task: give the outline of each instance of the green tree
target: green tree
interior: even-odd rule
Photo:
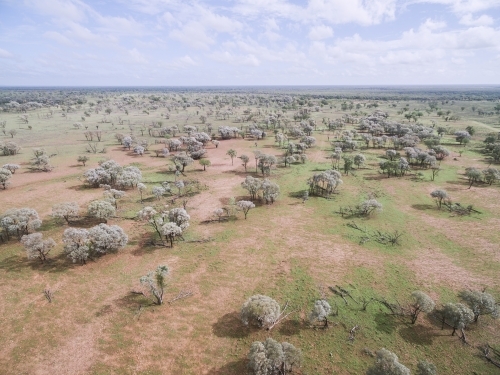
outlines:
[[[237,152],[233,149],[229,149],[226,154],[226,155],[230,156],[232,163],[232,165],[234,165],[234,161],[233,160],[235,156],[236,158]]]
[[[155,304],[159,305],[163,305],[163,299],[164,293],[166,286],[166,278],[169,273],[169,268],[165,265],[160,265],[153,271],[151,271],[146,275],[140,278],[140,283],[144,285],[148,288],[148,292],[152,295],[152,298]]]

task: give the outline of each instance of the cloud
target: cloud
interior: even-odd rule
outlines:
[[[147,64],[148,62],[148,60],[135,48],[134,48],[130,50],[129,49],[128,53],[130,57],[131,57],[133,62],[141,64]]]
[[[252,66],[256,67],[260,65],[260,60],[256,56],[252,54],[244,55],[234,55],[227,51],[223,52],[219,52],[213,53],[209,56],[215,61],[233,65],[242,66],[240,65]]]
[[[320,40],[327,39],[332,37],[334,33],[332,28],[328,26],[321,25],[319,26],[314,26],[314,27],[310,29],[310,31],[308,35],[309,39],[314,40]]]
[[[46,38],[51,39],[61,44],[69,46],[74,45],[74,43],[72,43],[70,39],[58,32],[53,31],[49,31],[47,32],[46,32],[42,35]]]
[[[14,55],[6,50],[0,48],[0,58],[5,59],[13,59],[14,57]]]
[[[475,13],[491,9],[500,7],[500,2],[497,0],[411,0],[410,3],[423,3],[436,4],[447,5],[454,13],[461,14]]]
[[[196,49],[203,49],[207,50],[211,44],[215,43],[214,39],[208,35],[204,27],[201,23],[197,22],[189,22],[180,29],[173,30],[168,34],[171,38],[179,41],[192,47]]]
[[[493,18],[487,15],[482,15],[477,18],[473,18],[472,14],[467,14],[463,16],[462,16],[459,22],[464,25],[469,26],[489,26],[493,25],[494,21]]]

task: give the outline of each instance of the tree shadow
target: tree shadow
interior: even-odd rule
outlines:
[[[409,343],[428,346],[433,344],[433,340],[436,335],[432,328],[420,325],[409,325],[399,330],[399,334],[403,339]]]
[[[435,205],[427,204],[415,204],[411,206],[412,208],[423,211],[430,210],[436,208],[436,206]]]
[[[3,270],[7,272],[20,272],[25,269],[29,268],[36,271],[40,271],[54,273],[64,272],[70,268],[75,267],[73,263],[68,262],[66,254],[62,253],[54,257],[51,257],[49,252],[49,258],[43,263],[36,259],[29,259],[25,256],[13,255],[4,259],[4,260],[0,262],[0,270]]]
[[[303,328],[302,324],[300,320],[292,319],[291,320],[287,320],[280,324],[279,333],[285,336],[291,336],[299,334],[301,329]]]
[[[124,296],[115,300],[114,299],[114,304],[120,308],[137,312],[141,307],[150,306],[153,302],[147,298],[142,294],[134,292],[129,292]]]
[[[248,374],[248,361],[245,359],[238,359],[240,360],[233,361],[226,364],[219,368],[214,368],[209,371],[206,375],[227,375],[244,374]]]
[[[363,179],[369,181],[375,181],[391,179],[384,174],[379,174],[377,175],[364,176]],[[395,176],[394,178],[396,178]]]
[[[241,320],[237,312],[231,312],[233,313],[228,313],[218,319],[217,322],[212,325],[212,330],[215,335],[219,337],[244,338],[249,334],[251,330],[241,322]]]
[[[388,314],[381,312],[377,312],[379,313],[375,314],[374,320],[376,324],[376,329],[380,332],[391,334],[395,331],[397,325],[395,320],[394,317],[388,315]]]

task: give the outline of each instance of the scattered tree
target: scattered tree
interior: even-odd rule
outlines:
[[[446,191],[439,189],[438,189],[431,192],[430,195],[435,199],[437,207],[440,209],[441,209],[443,201],[446,201],[450,199]]]
[[[410,375],[410,370],[402,364],[400,363],[398,358],[395,354],[384,348],[376,352],[377,357],[376,364],[368,369],[366,373],[368,375]]]
[[[234,158],[235,156],[236,158],[237,152],[233,149],[229,149],[226,154],[226,155],[230,156],[232,163],[233,166],[234,164],[233,160]]]
[[[437,369],[435,365],[431,363],[424,360],[418,362],[417,367],[416,375],[437,375]]]
[[[328,316],[330,315],[331,311],[331,307],[329,303],[325,300],[316,300],[312,311],[310,315],[309,316],[309,321],[313,324],[316,322],[321,322],[324,324],[324,328],[328,328]]]
[[[89,160],[89,157],[88,157],[84,155],[85,156],[78,156],[78,157],[77,161],[83,164],[83,166],[85,166],[87,161]]]
[[[474,320],[474,312],[469,308],[465,305],[460,303],[446,303],[441,311],[442,321],[442,330],[446,322],[453,328],[452,335],[453,336],[458,328],[460,330],[467,328],[465,327]]]
[[[114,206],[109,201],[101,200],[97,200],[90,203],[88,207],[88,216],[104,220],[105,223],[109,217],[115,216],[116,210]]]
[[[1,169],[0,167],[0,185],[3,187],[4,191],[9,184],[9,181],[8,181],[12,176],[12,175],[11,171],[7,169],[2,167]]]
[[[410,312],[411,322],[413,325],[417,321],[418,317],[421,312],[428,313],[432,312],[435,307],[435,302],[426,294],[420,291],[416,291],[411,294],[414,301],[410,306]]]
[[[251,347],[248,357],[249,361],[249,367],[254,375],[279,375],[293,372],[294,367],[300,367],[302,358],[302,354],[300,350],[294,347],[293,345],[286,342],[280,343],[270,338],[263,342],[254,342]]]
[[[165,265],[159,265],[155,271],[151,271],[146,275],[140,278],[140,283],[148,287],[150,293],[153,297],[154,303],[158,305],[162,305],[164,292],[166,285],[166,278],[169,273],[169,268]]]
[[[77,202],[67,202],[63,203],[57,204],[52,207],[52,217],[57,218],[62,218],[69,224],[72,219],[78,219],[79,215],[80,208]]]
[[[254,202],[241,200],[236,203],[237,207],[244,213],[245,220],[247,219],[247,215],[250,210],[250,209],[255,208],[255,204],[253,203]]]
[[[21,237],[21,242],[24,246],[26,250],[28,259],[40,259],[41,263],[45,262],[47,258],[47,255],[50,251],[56,245],[55,241],[51,238],[43,241],[43,235],[40,233],[32,233]]]
[[[281,312],[280,304],[273,299],[264,295],[254,295],[245,302],[241,308],[240,317],[244,325],[248,326],[249,325],[261,328],[266,328],[272,325],[279,319]]]
[[[206,167],[210,166],[211,164],[210,160],[206,159],[200,159],[199,164],[203,166],[203,170],[206,171]]]
[[[11,209],[6,212],[0,218],[0,225],[3,229],[8,239],[10,235],[16,235],[20,240],[23,235],[31,234],[30,233],[41,227],[42,221],[39,217],[38,213],[34,209],[28,208],[21,208],[19,209]]]
[[[477,322],[481,315],[489,315],[497,319],[500,315],[500,309],[495,299],[491,294],[481,291],[464,290],[459,293],[459,297],[469,306],[472,311],[474,315],[474,322]]]

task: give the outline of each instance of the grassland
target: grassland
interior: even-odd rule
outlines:
[[[396,353],[402,363],[415,370],[418,359],[434,362],[440,374],[495,374],[499,370],[481,358],[478,344],[499,347],[499,322],[487,317],[468,327],[468,346],[432,320],[422,316],[414,326],[391,316],[382,305],[372,302],[364,312],[353,300],[347,305],[327,287],[339,285],[349,288],[356,298],[383,298],[404,303],[415,289],[424,291],[441,303],[458,301],[458,290],[484,288],[500,299],[500,224],[499,185],[478,184],[469,189],[464,173],[466,166],[488,167],[481,140],[500,128],[498,116],[478,116],[477,108],[490,111],[494,104],[489,101],[439,101],[439,109],[460,115],[459,121],[446,121],[434,111],[418,119],[425,125],[447,126],[450,132],[441,141],[452,153],[441,163],[442,172],[431,182],[429,170],[414,169],[407,177],[389,178],[379,172],[378,164],[386,149],[360,149],[367,157],[366,165],[348,176],[332,200],[313,196],[303,204],[300,196],[312,174],[328,168],[334,133],[321,129],[323,118],[337,119],[356,110],[341,111],[342,99],[328,99],[318,112],[310,112],[319,127],[312,135],[318,140],[315,147],[306,151],[310,159],[304,164],[274,168],[269,178],[280,185],[281,195],[274,205],[259,205],[249,213],[247,221],[240,212],[236,220],[214,222],[212,212],[233,197],[248,198],[248,193],[240,186],[246,175],[256,176],[251,152],[255,150],[282,156],[272,134],[256,143],[252,138],[223,140],[217,148],[209,143],[207,157],[212,163],[205,173],[197,162],[186,168],[186,179],[198,179],[206,188],[188,199],[187,208],[192,220],[184,241],[169,249],[150,245],[151,231],[134,217],[141,206],[138,191],[128,190],[112,223],[122,226],[129,236],[129,245],[118,253],[105,256],[83,266],[72,264],[64,254],[61,239],[65,226],[50,217],[51,207],[58,202],[76,201],[82,206],[102,196],[102,189],[86,189],[80,175],[106,157],[141,168],[148,189],[164,181],[173,181],[169,159],[156,157],[154,139],[139,129],[159,120],[165,125],[196,125],[204,129],[198,117],[208,109],[182,105],[199,97],[213,99],[218,93],[187,92],[180,95],[164,94],[171,100],[179,100],[178,108],[150,110],[129,107],[127,115],[114,104],[125,93],[87,93],[86,102],[76,106],[63,117],[62,105],[28,111],[30,129],[19,120],[19,113],[1,113],[0,120],[6,120],[7,128],[19,130],[12,140],[19,143],[23,150],[17,155],[0,157],[1,164],[16,163],[22,167],[11,179],[12,185],[0,193],[0,214],[12,207],[30,207],[36,209],[45,221],[40,231],[58,243],[46,265],[27,260],[21,244],[14,240],[0,246],[0,363],[4,374],[247,374],[246,356],[252,342],[270,337],[291,343],[304,351],[302,374],[362,374],[375,360],[366,353],[384,347]],[[247,329],[237,318],[243,302],[253,294],[265,294],[284,304],[287,300],[295,313],[271,331]],[[151,306],[143,296],[129,293],[139,288],[139,278],[162,263],[171,268],[166,300],[170,300],[185,289],[194,292],[191,297],[161,306]],[[77,156],[85,153],[84,129],[75,129],[72,124],[79,121],[89,104],[99,100],[113,111],[107,117],[93,112],[82,124],[102,131],[106,154],[90,154],[86,168],[77,163]],[[394,121],[407,121],[399,112],[404,106],[423,111],[428,108],[426,100],[384,100],[352,99],[353,104],[361,104],[357,118],[372,111],[365,106],[375,102]],[[429,194],[435,188],[446,189],[457,203],[474,206],[480,213],[465,218],[437,210]],[[339,310],[328,330],[310,328],[305,321],[315,299],[325,298]],[[347,219],[338,214],[339,206],[356,205],[371,193],[383,204],[383,211],[369,218]],[[360,233],[347,225],[352,221],[369,230],[404,232],[400,246],[381,245],[373,241],[360,245]],[[138,156],[118,145],[114,133],[132,133],[153,143],[145,156]],[[44,147],[52,156],[53,172],[32,172],[28,168],[33,147]],[[477,131],[469,145],[461,147],[451,134],[472,124]],[[252,158],[247,173],[236,158],[234,167],[225,152],[231,148]],[[276,110],[271,101],[269,105],[233,104],[235,114],[247,109],[264,113]],[[215,129],[219,126],[248,126],[233,115],[225,120],[208,117]],[[360,326],[354,342],[347,340],[351,327]],[[47,303],[42,290],[53,290],[53,303]],[[137,102],[149,102],[149,96],[134,92]],[[302,99],[319,105],[320,99],[304,95]],[[283,110],[290,119],[298,108]],[[164,198],[160,203],[172,205],[171,199]],[[423,179],[416,179],[416,172],[423,172]],[[146,201],[157,204],[149,193]],[[119,126],[118,115],[126,122]],[[228,94],[229,102],[238,94]],[[0,135],[2,142],[12,138]]]

